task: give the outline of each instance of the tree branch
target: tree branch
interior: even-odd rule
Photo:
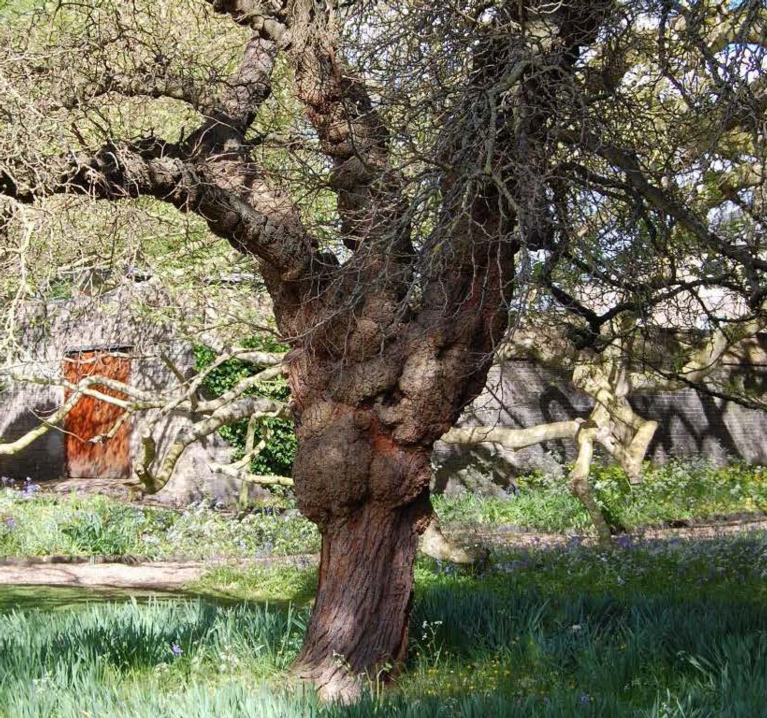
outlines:
[[[507,448],[516,450],[547,441],[552,441],[562,439],[571,439],[575,437],[583,424],[582,418],[575,420],[551,423],[524,429],[513,429],[502,427],[454,427],[439,439],[445,443],[462,445],[482,443],[498,443]]]

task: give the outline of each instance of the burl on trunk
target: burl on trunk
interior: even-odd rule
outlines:
[[[293,350],[289,359],[289,373],[299,446],[294,466],[295,490],[301,512],[319,526],[323,540],[318,593],[303,648],[295,666],[296,674],[315,685],[324,699],[350,700],[358,695],[365,682],[389,678],[405,658],[409,616],[413,590],[413,566],[420,534],[428,525],[432,512],[429,499],[430,457],[434,441],[451,426],[464,405],[483,386],[488,365],[487,341],[480,312],[472,312],[470,322],[458,321],[447,330],[444,322],[412,323],[378,352],[381,342],[362,342],[353,330],[347,361],[307,348]],[[365,304],[369,311],[379,311],[383,303],[372,300]],[[465,346],[469,337],[481,348],[475,353]],[[366,324],[360,311],[356,327]]]

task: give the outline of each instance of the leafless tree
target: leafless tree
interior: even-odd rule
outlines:
[[[510,313],[523,310],[536,271],[557,297],[563,258],[578,268],[584,289],[633,275],[639,287],[653,281],[673,289],[690,280],[672,260],[654,266],[668,242],[689,247],[668,257],[721,256],[736,285],[748,287],[749,312],[761,308],[764,259],[762,219],[753,216],[746,242],[720,231],[684,178],[683,170],[720,171],[713,159],[736,128],[755,137],[739,157],[760,152],[766,94],[762,75],[721,54],[721,46],[748,47],[764,26],[761,3],[746,1],[726,10],[711,2],[502,2],[386,3],[301,0],[211,0],[205,3],[166,4],[92,2],[34,14],[29,27],[59,22],[53,41],[40,52],[18,17],[4,47],[0,192],[16,212],[38,207],[54,213],[59,195],[117,202],[150,198],[201,218],[212,233],[256,260],[271,298],[279,332],[292,348],[285,358],[299,443],[293,479],[300,508],[321,529],[323,541],[318,594],[295,673],[316,684],[324,697],[351,698],[360,691],[360,675],[394,669],[405,656],[417,536],[429,523],[430,450],[482,388],[495,351],[508,334]],[[126,119],[154,102],[175,116],[164,138],[145,122],[131,139]],[[700,124],[697,147],[679,158],[675,142]],[[591,346],[600,333],[590,314],[582,312]],[[752,186],[750,200],[739,194],[746,215],[759,200]],[[230,73],[234,45],[244,46],[237,68]]]

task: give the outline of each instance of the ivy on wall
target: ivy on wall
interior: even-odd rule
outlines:
[[[256,443],[262,438],[264,430],[269,430],[271,435],[264,450],[253,461],[250,468],[253,474],[291,476],[296,447],[296,440],[293,422],[289,419],[267,418],[261,424],[256,433]],[[220,396],[248,377],[257,374],[263,368],[248,362],[232,359],[213,370],[206,378],[202,386],[205,393],[213,397]],[[246,420],[222,428],[219,433],[235,450],[233,461],[243,456],[248,422]],[[279,377],[250,392],[251,395],[282,401],[289,401],[289,388],[284,378]],[[269,336],[254,336],[242,342],[242,346],[255,350],[269,352],[284,352],[288,349]],[[194,349],[196,361],[196,371],[201,371],[216,360],[218,353],[207,345],[196,345]]]

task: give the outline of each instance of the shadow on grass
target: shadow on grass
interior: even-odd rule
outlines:
[[[177,590],[134,589],[114,586],[74,586],[37,584],[0,586],[0,613],[18,610],[56,611],[99,604],[119,604],[129,602],[144,604],[151,602],[175,602],[194,599],[222,606],[234,606],[244,604],[267,606],[287,612],[293,606],[307,606],[314,600],[317,584],[317,572],[315,568],[301,569],[293,567],[266,569],[238,569],[226,567],[213,570],[205,580]]]
[[[1,585],[0,590],[0,613],[16,610],[29,610],[52,611],[67,609],[98,603],[121,603],[135,600],[140,603],[145,603],[151,600],[179,600],[179,593],[134,590],[120,587],[87,587],[79,586],[73,587],[57,585]]]
[[[646,718],[749,718],[767,714],[767,613],[760,593],[750,596],[764,569],[764,537],[728,540],[645,542],[605,550],[577,545],[496,555],[487,573],[475,573],[421,560],[417,571],[419,581],[412,622],[410,659],[395,688],[381,705],[366,705],[381,716],[626,716]],[[298,649],[316,584],[316,568],[277,567],[270,569],[219,568],[188,591],[168,593],[28,587],[0,588],[1,603],[23,608],[19,615],[0,614],[0,661],[22,701],[22,679],[61,673],[63,693],[74,692],[75,678],[69,667],[79,662],[90,673],[102,660],[124,677],[137,669],[143,677],[168,662],[169,675],[185,685],[197,656],[213,673],[226,655],[243,669],[211,714],[252,715],[244,711],[233,713],[229,701],[253,702],[252,694],[237,692],[255,671],[271,672],[284,687],[286,670]],[[322,715],[365,716],[365,704],[355,709],[321,710]],[[162,715],[163,685],[145,699]],[[299,704],[275,709],[274,716],[305,715]],[[93,694],[108,707],[105,690],[94,677]],[[212,695],[219,689],[216,680],[197,684]],[[263,704],[253,704],[253,715],[271,715]],[[190,715],[203,698],[187,696]],[[89,610],[66,612],[57,609],[89,606]],[[172,647],[178,646],[181,658],[175,660]]]

